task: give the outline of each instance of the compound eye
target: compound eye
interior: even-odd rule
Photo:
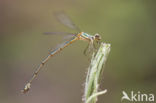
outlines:
[[[101,40],[101,36],[99,34],[95,34],[95,37],[97,40]]]

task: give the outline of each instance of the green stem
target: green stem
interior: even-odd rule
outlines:
[[[106,90],[99,92],[98,92],[100,77],[102,73],[103,69],[102,67],[105,65],[107,58],[108,55],[110,51],[110,44],[102,43],[101,42],[101,46],[100,46],[98,51],[97,52],[95,56],[95,53],[93,53],[90,66],[89,66],[87,75],[85,84],[84,99],[85,103],[96,103],[97,99],[97,96],[103,94],[105,94],[107,90]]]

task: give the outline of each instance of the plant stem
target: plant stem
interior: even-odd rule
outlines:
[[[104,68],[102,68],[105,64],[109,53],[110,51],[110,44],[102,43],[101,44],[96,54],[94,53],[93,53],[90,65],[88,69],[88,71],[86,79],[84,93],[84,97],[83,99],[85,103],[96,103],[97,99],[97,96],[104,94],[108,91],[106,90],[98,92],[100,91],[98,91],[99,85],[100,77]]]

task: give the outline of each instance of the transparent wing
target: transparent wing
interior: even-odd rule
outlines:
[[[75,33],[62,32],[46,32],[42,34],[49,35],[67,35],[62,38],[66,40],[71,38],[77,35],[76,33],[74,34]]]
[[[58,44],[55,48],[51,48],[49,51],[49,53],[51,53],[56,50],[60,48],[64,47],[64,45],[66,45],[68,41],[70,41],[74,38],[76,37],[69,37],[71,38],[67,38],[69,39],[63,42],[64,43]],[[69,45],[70,45],[70,44],[69,43]]]
[[[68,15],[64,12],[60,12],[58,13],[54,13],[58,20],[60,22],[66,26],[72,29],[75,29],[80,32],[80,30],[74,23],[69,16],[66,16]]]
[[[49,35],[74,35],[72,36],[76,35],[76,33],[74,34],[75,33],[63,32],[45,32],[42,34]]]

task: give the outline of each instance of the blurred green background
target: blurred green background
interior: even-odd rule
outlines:
[[[24,95],[19,92],[24,86],[31,76],[36,67],[37,67],[43,58],[48,55],[48,50],[56,47],[59,43],[63,42],[62,36],[43,35],[42,32],[56,31],[77,32],[70,29],[59,23],[53,15],[53,12],[65,11],[80,28],[83,31],[93,35],[98,32],[102,37],[103,42],[111,43],[112,47],[111,50],[102,79],[101,89],[108,89],[108,92],[104,95],[100,96],[98,103],[120,103],[123,90],[130,94],[132,90],[137,93],[139,91],[147,94],[151,93],[156,94],[156,20],[156,0],[87,0],[1,0],[0,3],[0,57],[0,103],[82,103],[81,97],[82,99],[85,78],[89,62],[87,57],[83,55],[83,51],[87,44],[86,42],[78,41],[65,49],[59,54],[50,59],[41,72],[38,77],[33,83],[30,92]],[[126,100],[122,103],[128,103]]]

